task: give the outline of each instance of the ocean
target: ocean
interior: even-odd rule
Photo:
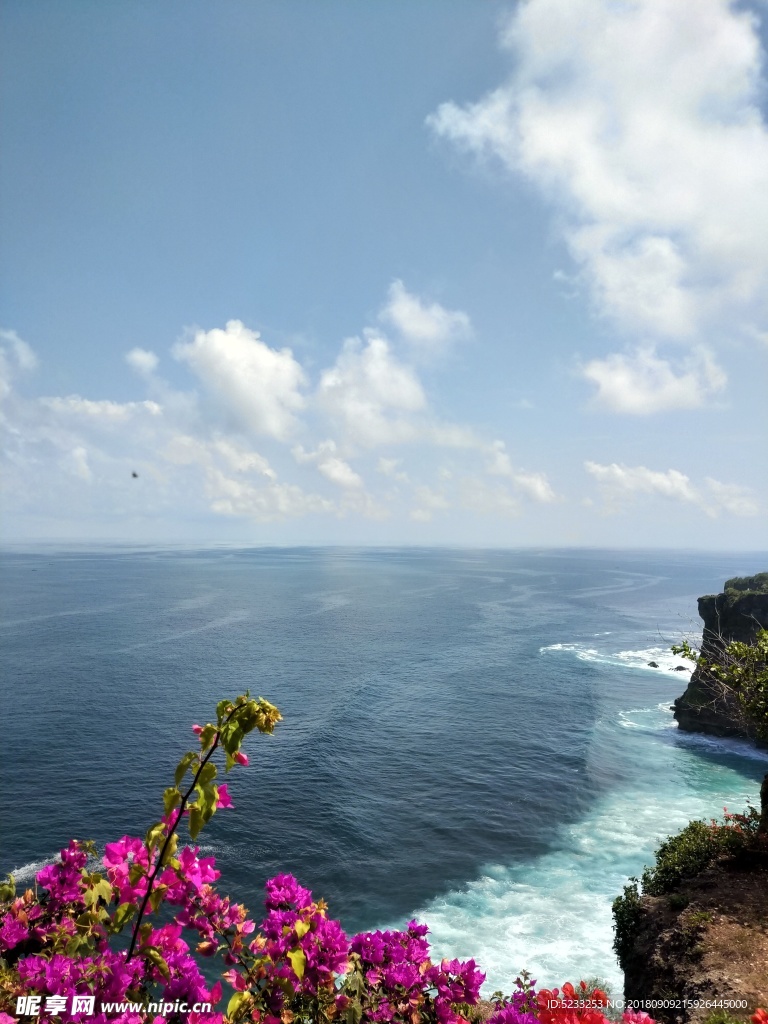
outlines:
[[[0,627],[3,648],[4,774],[0,867],[24,883],[73,836],[103,844],[126,833],[142,834],[161,812],[161,795],[181,754],[195,744],[190,724],[208,721],[218,700],[249,690],[276,703],[285,717],[273,737],[251,736],[245,745],[252,765],[230,773],[234,811],[219,812],[199,838],[203,851],[216,855],[222,888],[260,917],[264,878],[287,870],[324,899],[348,931],[401,926],[413,916],[428,923],[438,955],[474,957],[489,976],[484,990],[509,989],[520,969],[529,969],[542,985],[599,976],[619,995],[623,981],[612,951],[611,901],[652,858],[659,841],[691,820],[756,803],[768,756],[739,743],[679,733],[669,707],[688,681],[668,646],[700,630],[695,598],[720,589],[725,578],[764,570],[765,556],[657,552],[413,549],[259,549],[165,550],[6,550],[0,557],[3,582]]]

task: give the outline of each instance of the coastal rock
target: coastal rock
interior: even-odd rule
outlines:
[[[723,648],[733,640],[752,644],[759,629],[768,627],[768,573],[761,573],[754,576],[727,580],[722,593],[698,598],[698,610],[704,624],[701,651],[704,658],[713,662],[721,661]],[[757,739],[754,732],[740,715],[738,702],[734,696],[723,692],[722,688],[707,670],[697,666],[684,693],[674,704],[674,715],[681,730],[750,740],[762,747],[768,746]]]
[[[683,881],[672,895],[642,897],[641,915],[631,953],[625,964],[625,1000],[636,1000],[654,1019],[671,1024],[703,1024],[718,1008],[712,1001],[746,1001],[746,1007],[737,1002],[728,1013],[744,1021],[759,1006],[768,1006],[768,861],[756,854],[750,860],[722,859],[694,878]],[[661,1001],[661,1008],[647,1006],[653,1000]]]

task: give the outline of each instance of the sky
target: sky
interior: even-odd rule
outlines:
[[[729,550],[768,550],[766,464],[768,364],[768,3],[721,0],[365,0],[124,0],[120,3],[4,0],[0,4],[0,412],[3,437],[0,542],[663,547]]]

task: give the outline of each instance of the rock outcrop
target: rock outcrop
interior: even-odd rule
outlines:
[[[768,628],[768,573],[761,573],[754,576],[727,580],[722,594],[704,596],[698,599],[698,610],[704,624],[701,651],[703,658],[711,662],[721,662],[724,646],[733,641],[753,643],[758,630]],[[717,736],[748,739],[765,748],[768,744],[758,740],[753,729],[743,720],[736,697],[724,691],[722,685],[704,668],[698,665],[684,694],[674,702],[674,715],[681,730],[705,733]]]
[[[733,1017],[746,1021],[758,1006],[768,1006],[768,860],[757,854],[750,862],[726,857],[712,865],[696,877],[684,881],[672,895],[642,897],[641,914],[630,956],[625,962],[625,999],[641,1001],[652,1018],[670,1024],[702,1024],[723,1008]],[[647,1002],[659,1001],[657,1008]]]

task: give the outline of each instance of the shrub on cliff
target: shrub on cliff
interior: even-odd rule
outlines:
[[[736,577],[726,580],[724,586],[724,592],[735,592],[740,594],[749,593],[768,593],[768,572],[762,572],[749,577]]]
[[[735,695],[744,718],[754,726],[759,737],[768,740],[768,629],[758,629],[753,643],[734,641],[719,645],[717,657],[706,657],[684,640],[682,644],[673,646],[672,652],[696,663],[697,667],[722,688],[724,694],[729,693]],[[740,582],[732,579],[729,583]],[[760,574],[768,579],[768,574]]]
[[[709,823],[702,820],[692,821],[678,833],[662,842],[656,852],[654,865],[645,868],[640,880],[632,879],[612,905],[614,921],[614,950],[623,969],[632,950],[642,914],[641,895],[659,896],[674,892],[682,880],[697,876],[711,864],[723,856],[741,856],[760,851],[768,852],[768,837],[760,833],[760,814],[756,808],[750,806],[744,814],[731,814],[725,808],[723,823],[713,820]]]

